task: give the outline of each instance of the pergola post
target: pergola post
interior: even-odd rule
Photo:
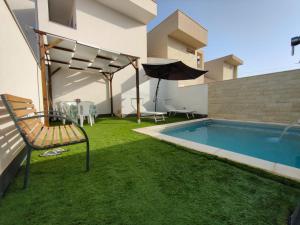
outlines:
[[[136,118],[137,116],[137,122],[139,123],[141,122],[140,107],[140,100],[139,85],[139,66],[138,59],[136,59],[134,65],[134,67],[136,71],[136,99],[137,109],[137,113]]]
[[[111,112],[111,116],[114,116],[113,105],[113,91],[112,82],[114,74],[112,73],[102,73],[106,79],[109,83],[109,90],[110,104]]]
[[[49,64],[47,65],[48,73],[48,93],[49,105],[49,109],[50,111],[53,110],[53,105],[52,90],[52,82],[51,78],[52,72]]]
[[[46,72],[46,68],[45,61],[46,51],[44,43],[44,38],[42,33],[38,33],[39,37],[39,46],[40,60],[41,78],[42,86],[43,104],[43,110],[46,117],[44,119],[45,126],[49,126],[49,118],[47,117],[48,115],[48,100],[47,89]]]
[[[109,75],[109,79],[110,93],[110,97],[111,111],[111,116],[114,116],[113,105],[113,90],[112,86],[113,74],[111,74]]]

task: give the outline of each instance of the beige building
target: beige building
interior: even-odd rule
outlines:
[[[198,23],[182,12],[177,10],[148,33],[148,57],[153,57],[173,59],[178,59],[182,61],[186,64],[192,67],[197,68],[203,69],[204,63],[203,50],[202,52],[200,48],[207,46],[208,33],[207,29],[206,29]],[[181,85],[191,82],[189,81],[179,81],[179,85]]]
[[[230,55],[206,62],[204,62],[204,53],[202,48],[206,46],[208,41],[208,30],[181,11],[177,10],[149,32],[148,33],[148,57],[154,57],[180,60],[186,64],[194,68],[209,70],[209,72],[204,76],[202,76],[195,80],[178,81],[178,87],[183,87],[193,85],[208,83],[213,81],[222,80],[235,79],[237,75],[238,66],[243,64],[243,61],[234,55]]]
[[[207,45],[207,30],[198,23],[193,20],[181,11],[177,10],[148,33],[148,57],[169,58],[179,58],[187,64],[196,67],[197,65],[197,55],[202,56],[201,51],[197,52],[197,49],[201,48]]]
[[[208,71],[209,72],[205,75],[206,81],[206,82],[217,81],[228,80],[237,78],[238,70],[238,66],[242,65],[243,61],[234,55],[233,56],[232,54],[227,56],[219,58],[205,62],[204,67],[204,69]]]

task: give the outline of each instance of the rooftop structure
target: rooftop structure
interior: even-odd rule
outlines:
[[[232,54],[219,58],[215,59],[205,62],[204,67],[205,69],[209,71],[206,75],[207,78],[214,81],[220,81],[224,80],[235,79],[237,78],[238,70],[238,66],[242,65],[243,64],[243,60]]]

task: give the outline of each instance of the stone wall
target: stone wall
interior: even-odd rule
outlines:
[[[289,71],[286,71],[243,78],[232,80],[215,82],[209,84],[208,93],[208,117],[217,118],[255,121],[274,122],[294,122],[300,119],[300,70],[293,70]]]

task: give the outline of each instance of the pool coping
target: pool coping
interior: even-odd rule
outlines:
[[[253,121],[231,120],[215,118],[204,118],[200,119],[196,119],[185,121],[147,127],[142,128],[132,129],[136,132],[144,134],[160,140],[161,140],[181,146],[191,149],[198,152],[201,152],[219,157],[220,158],[226,159],[243,164],[263,170],[273,174],[288,178],[300,182],[300,169],[293,167],[257,158],[238,153],[215,147],[186,140],[179,138],[174,137],[160,133],[163,130],[167,128],[173,128],[192,123],[208,120],[230,121],[233,122],[243,122],[257,124],[280,125],[286,125],[288,124],[281,123],[259,122]]]

